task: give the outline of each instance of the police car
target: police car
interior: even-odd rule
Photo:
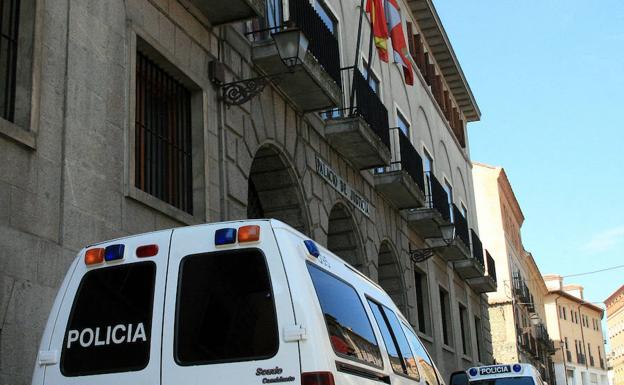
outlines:
[[[43,335],[32,381],[33,385],[90,384],[127,385],[131,384],[194,385],[205,384],[240,385],[290,383],[309,385],[378,385],[382,383],[397,385],[445,385],[433,361],[407,320],[384,291],[375,283],[338,257],[287,225],[275,220],[247,220],[178,228],[123,238],[84,247],[73,262],[60,288]]]
[[[496,365],[473,367],[467,370],[469,385],[544,385],[539,372],[534,366],[528,364],[514,363],[516,364]]]

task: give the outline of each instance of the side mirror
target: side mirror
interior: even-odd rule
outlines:
[[[458,371],[451,374],[450,379],[449,385],[469,385],[468,374],[464,371]]]

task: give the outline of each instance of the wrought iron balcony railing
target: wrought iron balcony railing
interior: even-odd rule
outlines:
[[[340,71],[340,61],[339,44],[337,38],[330,30],[308,0],[288,0],[289,19],[285,18],[284,6],[281,0],[267,0],[265,18],[261,19],[254,23],[252,32],[247,33],[256,41],[269,40],[271,32],[281,30],[287,26],[299,28],[308,40],[308,51],[316,58],[318,62],[340,88],[342,82]]]
[[[370,128],[388,149],[390,148],[390,131],[388,119],[388,112],[385,106],[374,91],[370,87],[368,83],[358,68],[352,66],[343,68],[342,71],[343,84],[351,84],[354,97],[352,105],[349,105],[349,90],[345,91],[344,96],[344,102],[345,108],[326,111],[321,115],[326,119],[345,118],[359,116],[368,124]]]
[[[340,58],[338,41],[336,37],[325,24],[308,0],[289,0],[290,20],[299,28],[303,31],[309,42],[309,50],[315,57],[319,63],[338,85],[341,86],[340,65]]]
[[[577,362],[580,364],[586,364],[586,359],[585,355],[581,353],[577,353]]]
[[[436,209],[441,215],[444,220],[450,221],[450,208],[448,202],[448,195],[445,189],[432,172],[425,172],[426,196],[426,203],[428,208]]]
[[[479,238],[474,229],[470,229],[471,238],[472,242],[472,255],[475,260],[479,262],[479,264],[483,267],[485,267],[484,258],[484,252],[482,243]]]
[[[514,273],[513,278],[513,287],[514,295],[518,298],[520,303],[526,305],[531,303],[531,299],[529,290],[523,278],[519,275]]]
[[[496,270],[495,261],[488,251],[486,249],[485,253],[486,255],[487,267],[487,275],[491,277],[495,282],[497,281]]]
[[[452,204],[453,214],[453,222],[455,225],[455,229],[457,237],[467,246],[469,246],[470,242],[468,226],[466,219],[462,213],[455,204]]]
[[[380,173],[401,170],[405,171],[419,187],[421,191],[425,192],[425,183],[422,159],[417,151],[412,144],[410,140],[404,132],[400,128],[396,127],[390,129],[391,147],[393,160],[390,166],[376,169],[375,172]]]

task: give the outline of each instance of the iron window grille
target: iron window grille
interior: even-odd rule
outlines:
[[[14,122],[15,107],[16,75],[19,23],[20,0],[0,0],[0,110],[1,118]]]
[[[179,209],[191,214],[193,209],[192,194],[191,112],[191,93],[184,86],[142,53],[137,51],[135,157],[135,186],[149,194]]]

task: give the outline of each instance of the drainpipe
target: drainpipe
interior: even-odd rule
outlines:
[[[517,333],[518,329],[518,325],[516,325],[516,318],[515,301],[516,303],[514,290],[513,273],[512,275],[512,279],[510,280],[511,292],[511,300],[512,316],[514,323],[514,328],[515,342],[517,361],[520,362],[520,352],[518,342],[518,337]],[[503,310],[503,316],[504,314],[504,308]]]
[[[580,317],[581,315],[581,321],[580,325],[582,344],[583,342],[583,351],[587,353],[586,351],[586,346],[584,338],[583,326],[583,322],[580,309],[584,304],[584,302],[582,302],[578,305],[577,309],[579,314]],[[586,368],[588,371],[589,373],[589,367],[587,354],[586,355],[585,360],[585,364]]]
[[[225,136],[225,129],[226,112],[227,106],[219,100],[221,89],[217,87],[217,102],[218,106],[217,111],[218,153],[219,195],[220,208],[219,221],[230,220],[229,206],[227,200],[228,175],[226,171],[227,163]],[[220,63],[223,60],[225,39],[225,26],[220,26],[218,30],[218,36],[217,59]],[[208,183],[208,179],[204,171],[205,196],[209,198]],[[209,199],[205,203],[207,208]],[[206,218],[209,218],[208,213],[206,213]],[[206,153],[203,157],[207,158]]]

